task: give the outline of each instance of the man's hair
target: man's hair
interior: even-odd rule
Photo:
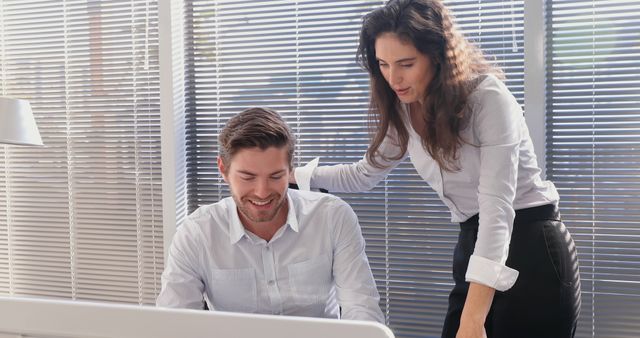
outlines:
[[[230,119],[228,121],[218,137],[219,143],[219,156],[227,169],[231,160],[238,151],[249,148],[258,148],[265,150],[270,147],[280,148],[284,147],[288,147],[289,170],[293,168],[293,156],[295,141],[295,137],[288,125],[277,112],[268,108],[257,108],[246,109]]]

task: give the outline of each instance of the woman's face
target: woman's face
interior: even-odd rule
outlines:
[[[385,79],[396,94],[401,102],[408,104],[417,102],[421,104],[427,90],[428,85],[432,81],[434,74],[434,68],[430,58],[426,55],[418,51],[411,42],[401,40],[395,33],[386,32],[380,35],[375,42],[375,51],[380,70]]]

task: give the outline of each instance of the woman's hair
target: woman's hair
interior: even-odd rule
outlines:
[[[262,150],[272,147],[280,148],[287,147],[288,151],[289,168],[292,169],[294,147],[295,143],[295,137],[288,125],[276,111],[266,108],[249,108],[230,118],[218,136],[219,144],[219,156],[227,169],[231,160],[236,153],[242,149],[253,148],[257,147]]]
[[[383,166],[376,159],[377,153],[391,126],[396,130],[397,136],[396,142],[401,148],[400,153],[390,156],[380,154],[384,160],[400,159],[407,149],[409,136],[407,126],[403,123],[398,98],[381,73],[376,55],[375,46],[376,39],[383,33],[394,33],[400,39],[411,44],[421,53],[429,58],[434,68],[434,76],[423,96],[423,115],[425,129],[419,132],[424,147],[443,169],[450,171],[458,171],[458,150],[464,141],[459,134],[468,120],[467,100],[477,83],[476,79],[482,74],[493,73],[501,77],[501,72],[489,64],[479,49],[467,42],[463,35],[457,31],[449,11],[440,0],[391,0],[386,5],[367,14],[363,19],[358,50],[358,61],[369,73],[371,91],[369,113],[369,119],[373,137],[366,155],[369,161],[379,167]]]

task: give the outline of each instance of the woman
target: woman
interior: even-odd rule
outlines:
[[[468,43],[456,29],[446,7],[438,0],[393,0],[364,17],[358,52],[359,60],[370,76],[370,117],[376,130],[365,157],[355,164],[312,168],[310,185],[326,188],[333,192],[353,192],[371,189],[408,155],[423,180],[431,185],[451,211],[453,221],[461,223],[461,230],[454,254],[453,271],[455,286],[450,295],[442,337],[574,337],[580,304],[580,285],[575,245],[561,221],[557,207],[559,198],[553,183],[541,180],[532,144],[519,104],[500,79],[501,72],[489,65],[477,48]],[[299,168],[295,175],[302,186],[309,186],[303,177],[305,171]]]

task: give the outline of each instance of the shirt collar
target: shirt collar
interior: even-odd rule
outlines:
[[[229,198],[230,203],[228,216],[229,222],[229,236],[231,244],[235,244],[243,237],[248,235],[239,217],[237,206],[233,198]],[[290,227],[295,233],[299,232],[299,225],[295,211],[292,194],[287,191],[288,213],[285,225]]]

